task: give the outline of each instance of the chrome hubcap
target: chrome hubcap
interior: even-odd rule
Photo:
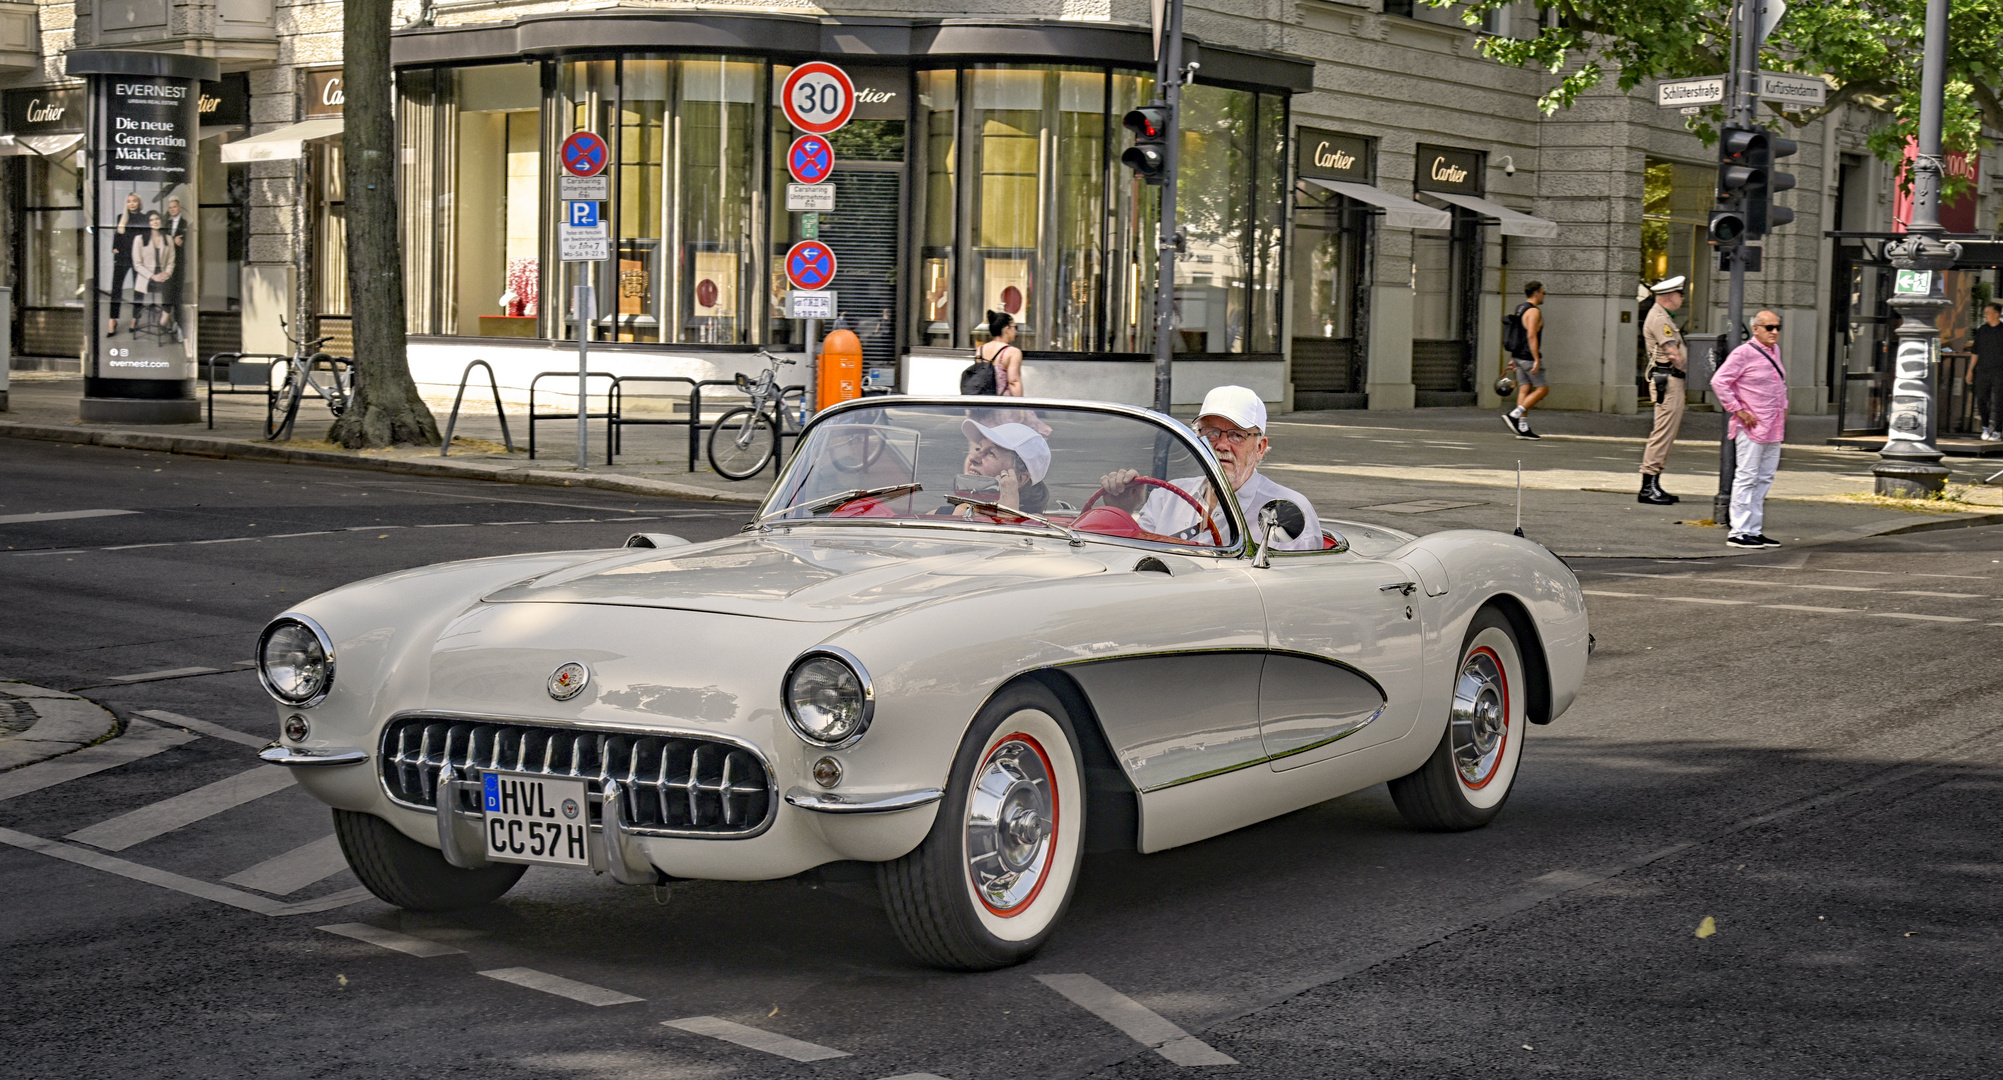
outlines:
[[[1493,777],[1506,745],[1508,728],[1508,703],[1505,679],[1495,654],[1482,647],[1468,656],[1456,681],[1450,721],[1452,758],[1463,783],[1472,788],[1482,787]]]
[[[1011,736],[993,749],[976,772],[970,791],[966,828],[966,847],[970,880],[982,900],[995,914],[1012,915],[1029,903],[1047,875],[1057,816],[1049,765],[1037,745],[1025,736]]]

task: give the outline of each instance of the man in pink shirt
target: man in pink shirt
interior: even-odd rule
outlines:
[[[1735,349],[1713,375],[1710,382],[1721,407],[1729,413],[1728,434],[1736,444],[1736,466],[1730,502],[1730,527],[1727,545],[1739,548],[1761,548],[1782,546],[1762,533],[1764,500],[1773,481],[1779,460],[1787,409],[1787,383],[1777,344],[1781,324],[1774,312],[1762,310],[1753,319],[1751,340]]]

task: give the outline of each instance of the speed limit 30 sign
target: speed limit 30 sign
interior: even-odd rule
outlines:
[[[813,61],[794,68],[782,85],[782,108],[787,119],[797,130],[814,135],[826,135],[839,129],[849,121],[854,111],[855,93],[852,81],[841,68],[827,62]]]

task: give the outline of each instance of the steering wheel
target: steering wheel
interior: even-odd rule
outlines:
[[[1159,479],[1143,476],[1137,476],[1128,483],[1158,488],[1171,492],[1189,504],[1196,512],[1201,523],[1208,528],[1217,547],[1226,546],[1214,521],[1206,511],[1202,503],[1186,492],[1172,484]],[[1107,492],[1102,488],[1089,497],[1079,511],[1080,517],[1093,506]]]
[[[873,466],[882,455],[888,443],[885,433],[872,427],[858,427],[847,431],[836,431],[830,435],[828,461],[839,472],[859,472]]]

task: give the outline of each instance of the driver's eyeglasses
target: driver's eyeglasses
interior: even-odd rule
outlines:
[[[1198,429],[1197,433],[1202,440],[1214,443],[1220,440],[1226,440],[1235,445],[1242,443],[1259,436],[1259,432],[1255,431],[1233,430],[1206,427]]]

